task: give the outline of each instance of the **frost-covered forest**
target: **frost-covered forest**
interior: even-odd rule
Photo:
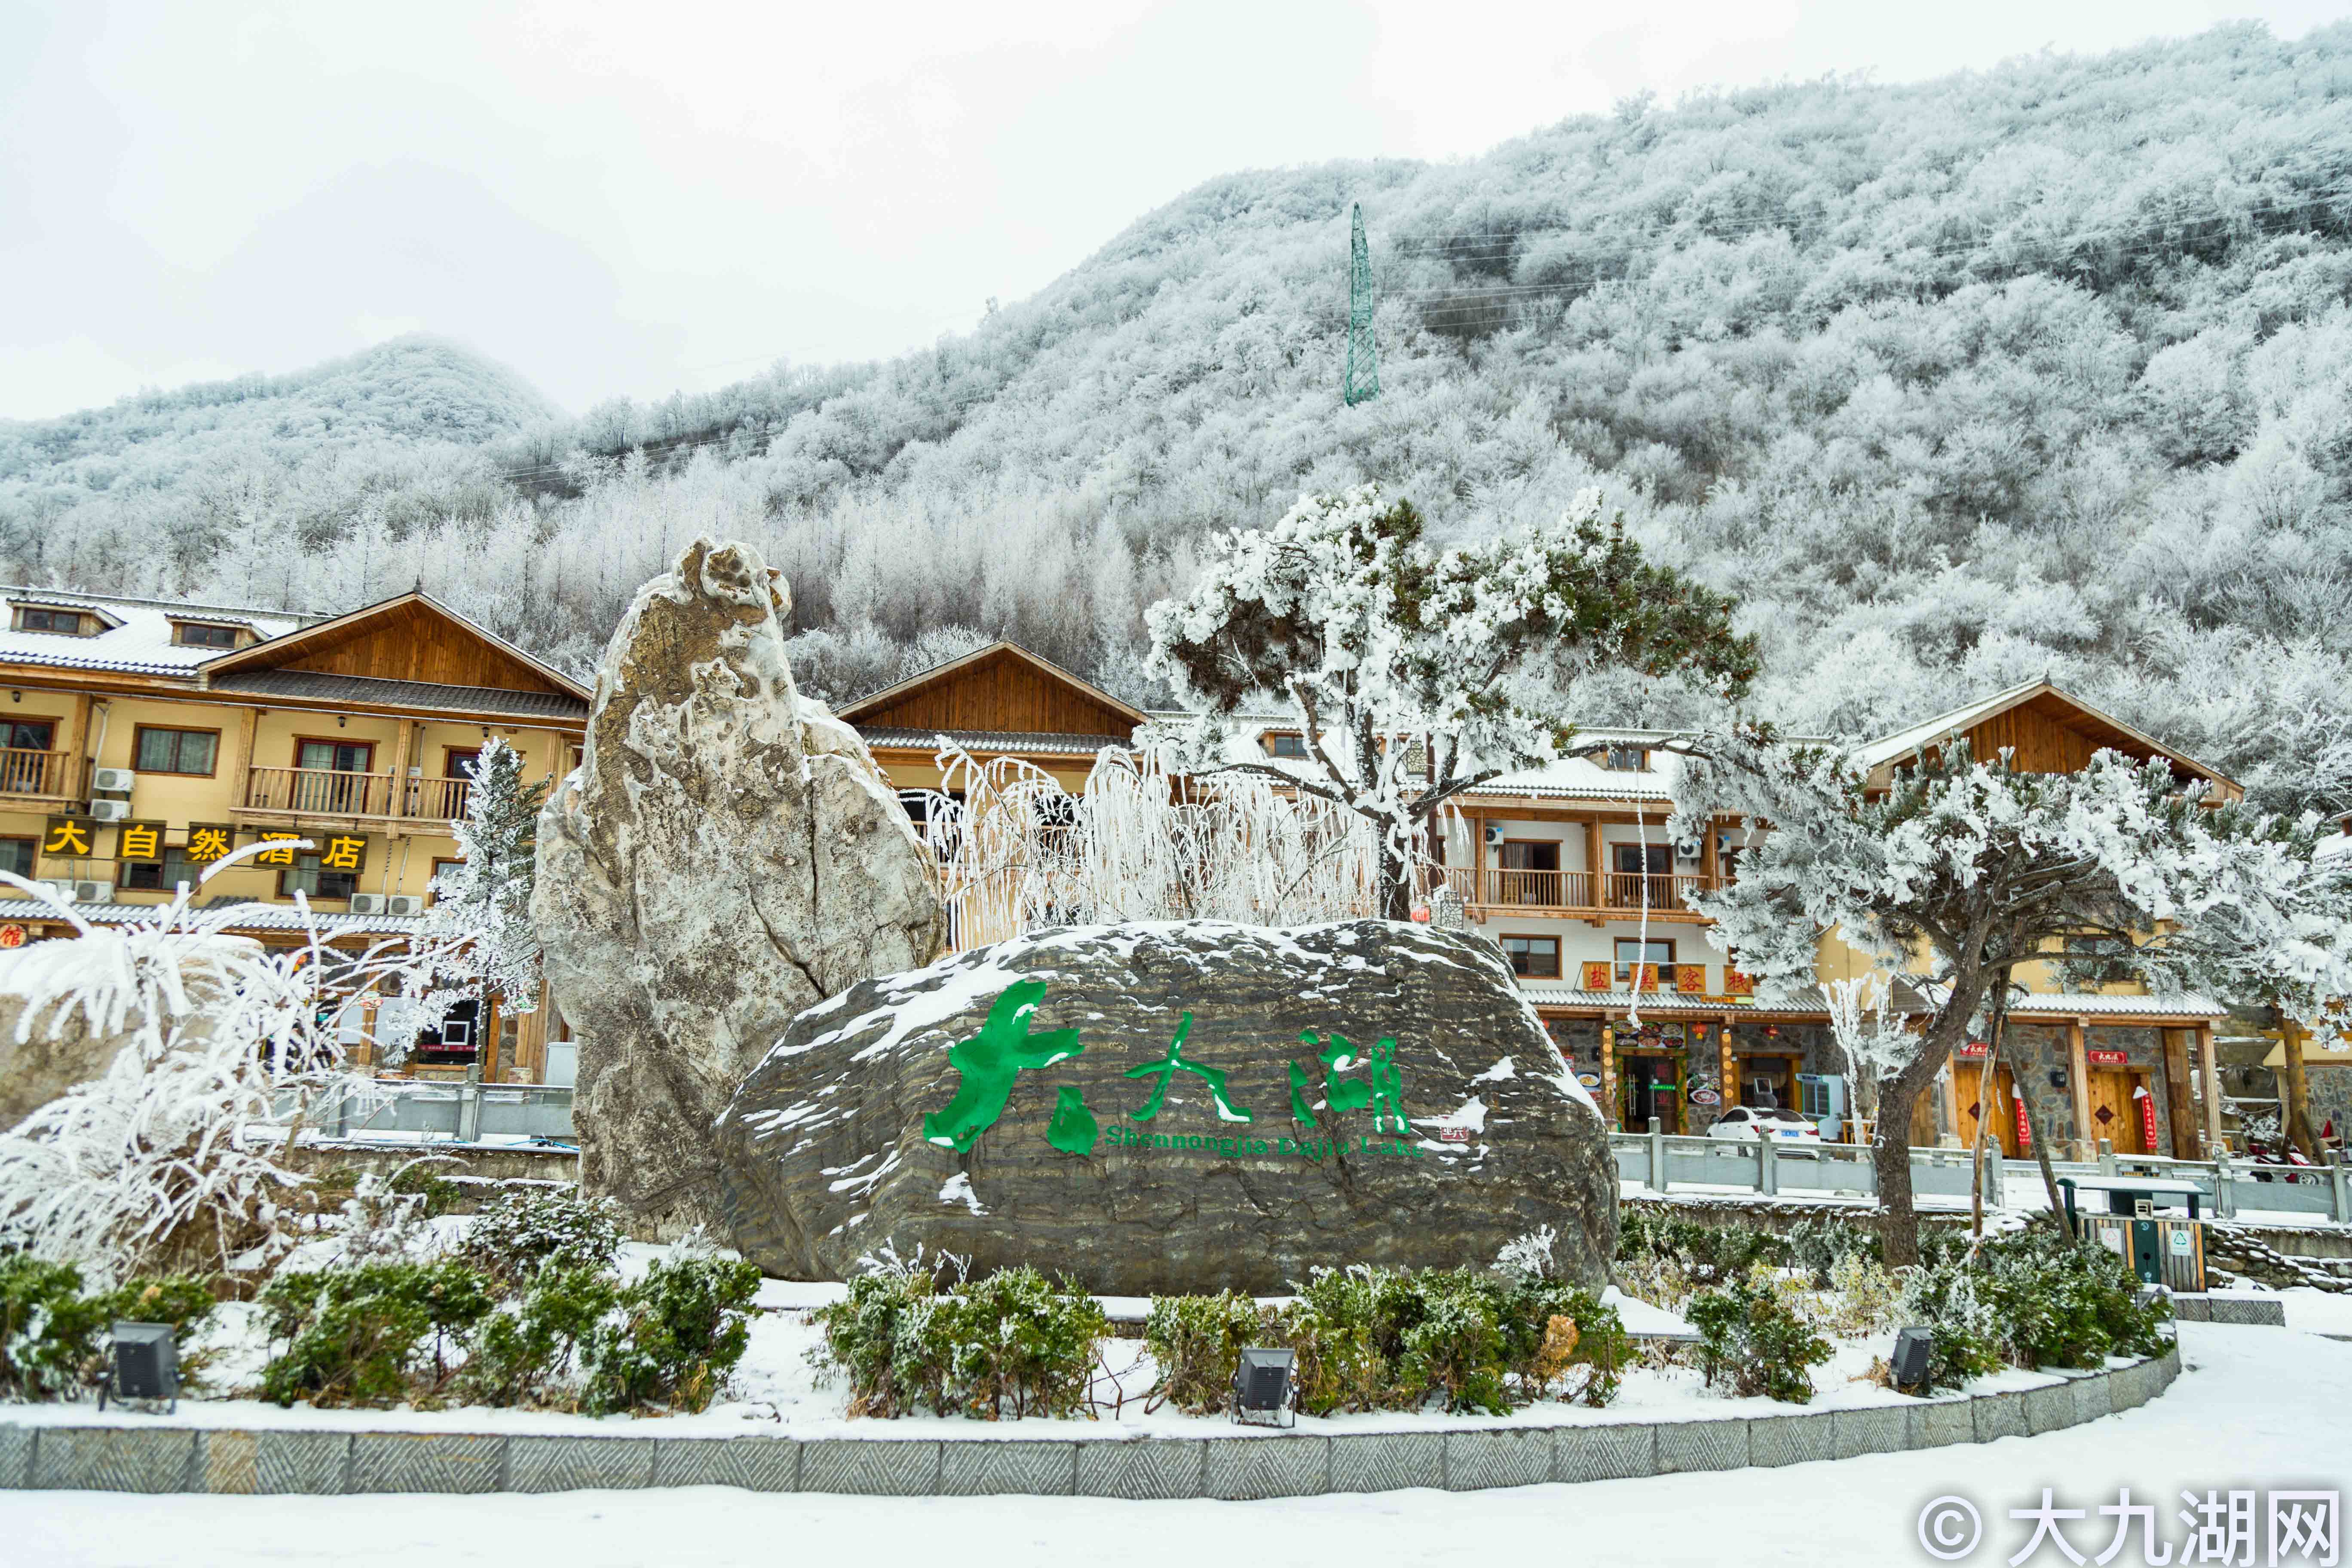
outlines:
[[[971,331],[883,364],[774,371],[709,395],[559,417],[511,374],[449,344],[407,339],[302,375],[196,387],[41,424],[0,424],[0,569],[17,579],[333,611],[417,583],[570,668],[585,668],[632,590],[701,529],[749,537],[793,578],[799,669],[816,691],[845,696],[988,636],[1006,635],[1143,700],[1143,608],[1187,584],[1207,530],[1271,521],[1299,491],[1378,479],[1455,539],[1558,516],[1580,486],[1602,484],[1654,552],[1739,595],[1769,656],[1763,706],[1796,728],[1880,731],[1968,696],[2044,673],[2241,774],[2267,803],[2352,806],[2352,26],[2284,43],[2251,25],[2094,58],[2043,57],[1914,87],[1832,80],[1723,93],[1565,121],[1462,163],[1378,163],[1234,174],[1146,216],[1034,299],[992,309]],[[1341,405],[1348,207],[1364,203],[1380,279],[1381,397]],[[1676,694],[1602,689],[1615,718],[1683,718]]]

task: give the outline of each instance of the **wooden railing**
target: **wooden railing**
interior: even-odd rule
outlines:
[[[77,759],[68,752],[0,748],[0,793],[34,795],[60,799],[79,798],[81,793]]]
[[[413,778],[408,783],[404,816],[429,821],[446,821],[462,817],[467,811],[470,796],[471,781],[460,778]]]
[[[282,767],[251,767],[245,805],[249,809],[288,812],[314,816],[389,816],[393,781],[391,774]]]
[[[1655,913],[1687,914],[1685,893],[1708,890],[1715,881],[1702,874],[1602,873],[1599,879],[1601,899],[1594,900],[1594,877],[1585,872],[1485,868],[1431,868],[1423,879],[1426,889],[1447,885],[1470,906],[1584,910],[1600,909],[1640,910],[1646,891],[1649,909]]]

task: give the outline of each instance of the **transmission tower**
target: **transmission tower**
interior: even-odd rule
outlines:
[[[1344,394],[1345,404],[1352,406],[1376,396],[1380,390],[1373,330],[1374,292],[1360,203],[1352,207],[1349,281],[1349,324]]]

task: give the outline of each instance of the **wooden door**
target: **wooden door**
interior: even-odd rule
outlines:
[[[2013,1075],[2006,1066],[1999,1069],[1994,1101],[1984,1106],[1979,1088],[1984,1068],[1978,1064],[1954,1063],[1953,1072],[1959,1134],[1964,1149],[1975,1147],[1979,1113],[1993,1116],[1993,1136],[2005,1156],[2017,1157],[2021,1152],[2016,1128]]]
[[[2105,1138],[2116,1153],[2152,1153],[2145,1145],[2141,1110],[2135,1092],[2146,1076],[2127,1068],[2093,1068],[2087,1077],[2090,1124],[2085,1135],[2094,1142]]]
[[[1675,1058],[1646,1055],[1621,1058],[1618,1068],[1623,1098],[1625,1130],[1646,1132],[1650,1117],[1659,1118],[1664,1133],[1678,1134],[1683,1131],[1681,1081],[1681,1064]]]

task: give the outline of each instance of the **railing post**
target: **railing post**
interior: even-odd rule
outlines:
[[[1998,1209],[2003,1205],[2004,1155],[1996,1145],[1988,1153],[1984,1167],[1985,1203],[1988,1209]]]
[[[1652,1116],[1648,1121],[1649,1169],[1647,1184],[1651,1190],[1662,1194],[1668,1191],[1669,1184],[1666,1163],[1666,1153],[1660,1117]]]
[[[1760,1136],[1758,1142],[1759,1191],[1765,1195],[1779,1195],[1776,1145],[1769,1136]]]
[[[2102,1137],[2096,1144],[2099,1173],[2104,1177],[2114,1178],[2117,1173],[2117,1163],[2112,1141]]]
[[[2232,1220],[2238,1212],[2235,1198],[2235,1176],[2226,1151],[2216,1163],[2216,1178],[2215,1210],[2217,1218]]]
[[[467,1066],[466,1079],[460,1091],[458,1124],[458,1142],[469,1144],[478,1142],[482,1105],[481,1067],[478,1059]]]
[[[2330,1189],[2330,1217],[2333,1222],[2340,1225],[2352,1221],[2352,1183],[2347,1183],[2347,1172],[2343,1151],[2329,1151],[2328,1172]]]

